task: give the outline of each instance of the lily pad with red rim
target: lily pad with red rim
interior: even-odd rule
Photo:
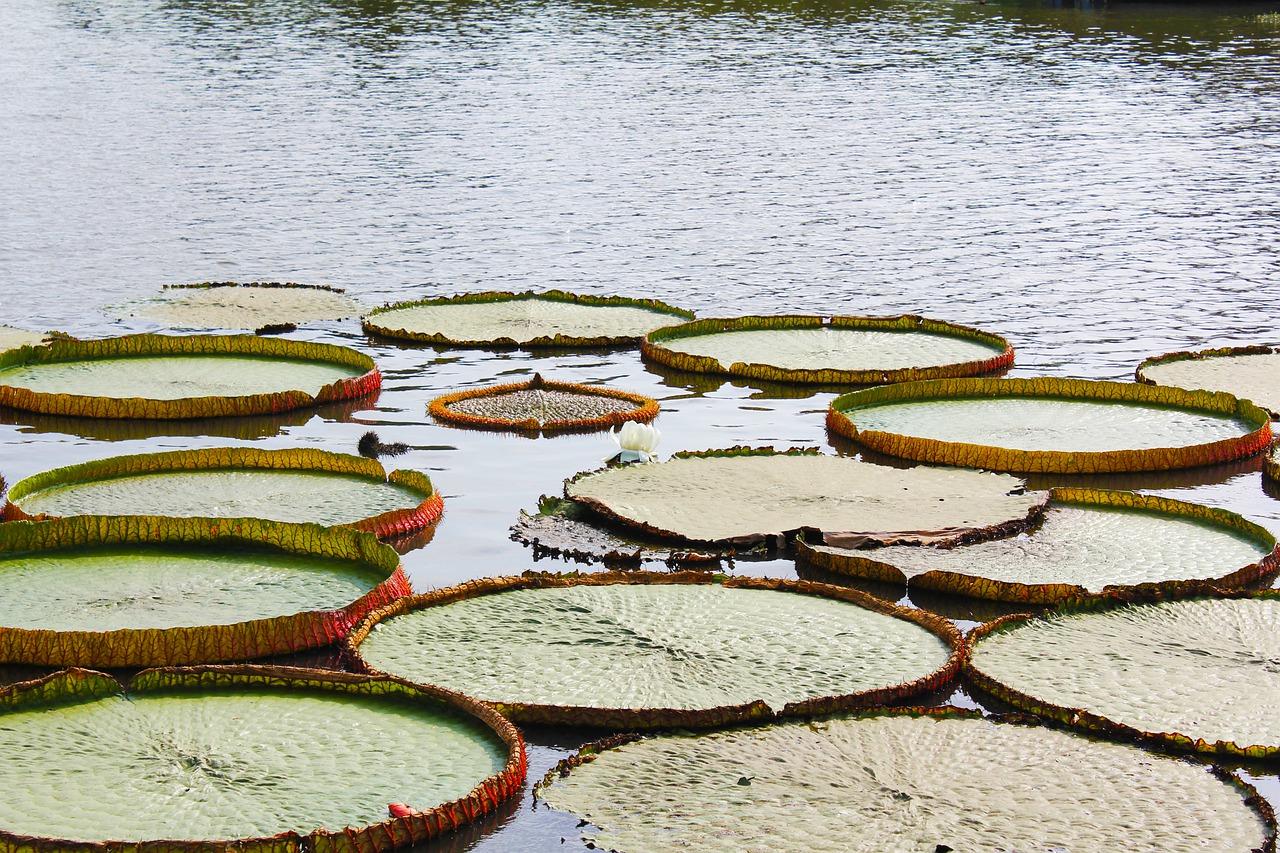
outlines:
[[[47,414],[99,418],[180,419],[275,413],[368,395],[380,389],[381,377],[371,358],[347,347],[254,336],[183,336],[137,335],[89,341],[62,340],[0,353],[0,405]]]
[[[395,552],[372,535],[347,528],[273,522],[260,519],[170,518],[143,516],[76,516],[41,522],[17,521],[0,525],[0,596],[7,604],[0,621],[0,661],[61,666],[136,667],[246,660],[339,642],[365,614],[411,592]]]
[[[477,819],[518,790],[526,774],[525,748],[517,731],[495,711],[458,693],[381,678],[290,668],[208,667],[144,671],[133,678],[127,690],[100,672],[74,670],[0,691],[0,767],[6,781],[0,794],[0,851],[57,849],[77,853],[233,853],[382,850],[424,841]]]
[[[602,386],[548,381],[536,374],[530,381],[478,388],[439,396],[429,403],[428,412],[436,420],[453,426],[544,434],[605,430],[631,421],[646,422],[656,417],[660,408],[657,401],[644,396]]]
[[[324,525],[345,525],[386,538],[409,535],[437,522],[444,504],[427,476],[415,471],[392,471],[389,475],[377,460],[304,448],[276,450],[227,447],[115,457],[46,471],[13,484],[0,516],[4,520],[39,519],[77,515],[121,514],[224,517],[256,517],[288,522],[313,522]]]

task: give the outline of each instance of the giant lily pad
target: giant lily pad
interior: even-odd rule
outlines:
[[[1095,473],[1183,468],[1232,460],[1260,452],[1271,441],[1270,415],[1253,404],[1227,394],[1138,384],[1041,377],[1033,379],[993,379],[975,378],[904,383],[857,391],[834,399],[828,413],[828,428],[876,451],[910,459],[1006,471],[1070,473]]]
[[[678,455],[664,464],[623,466],[579,475],[566,483],[565,496],[606,517],[653,534],[698,543],[727,543],[750,546],[804,529],[821,530],[832,544],[849,547],[896,542],[923,542],[960,535],[988,536],[1025,527],[1049,499],[1046,492],[1025,492],[1021,481],[1007,475],[962,470],[920,467],[902,470],[820,453],[737,450]]]
[[[1245,853],[1274,849],[1274,816],[1250,787],[1208,768],[1127,745],[1100,741],[1052,729],[1002,722],[956,711],[907,709],[808,723],[790,723],[712,733],[667,735],[645,739],[623,736],[589,746],[548,774],[536,793],[543,802],[582,817],[589,846],[625,853],[671,849],[704,853],[827,851],[878,853],[932,853],[939,851],[1105,851],[1132,849],[1180,853],[1204,850]]]
[[[879,383],[978,375],[1003,369],[1013,363],[1014,351],[1004,338],[975,329],[912,315],[893,317],[750,316],[732,319],[708,319],[651,331],[642,342],[641,353],[648,360],[680,370],[741,376],[755,379],[807,383]]]
[[[372,311],[363,320],[365,332],[422,343],[473,347],[502,346],[611,346],[634,343],[652,329],[693,318],[691,313],[654,300],[583,296],[553,290],[545,293],[489,292],[395,304]]]
[[[274,413],[370,394],[380,388],[381,376],[370,358],[354,350],[333,345],[249,336],[182,336],[140,335],[89,341],[58,340],[44,346],[24,347],[0,354],[0,405],[48,414],[83,417],[169,419]]]
[[[483,698],[517,721],[622,727],[705,726],[783,715],[812,714],[890,702],[940,687],[951,679],[962,638],[950,622],[920,611],[908,610],[845,588],[795,581],[731,578],[718,583],[705,573],[640,573],[567,576],[536,575],[480,581],[401,600],[374,613],[348,638],[347,649],[367,666],[417,682],[437,684]]]
[[[77,669],[0,693],[0,770],[6,781],[0,792],[0,851],[30,850],[224,853],[383,850],[432,838],[482,816],[519,789],[527,769],[520,734],[491,708],[449,691],[397,681],[307,670],[248,667],[219,667],[182,670],[148,670],[134,677],[127,692],[106,675]]]
[[[420,530],[438,521],[444,504],[426,475],[410,471],[387,472],[376,460],[312,449],[261,450],[254,448],[212,448],[117,457],[50,470],[15,483],[0,518],[8,520],[119,513],[177,516],[256,517],[289,522],[314,522],[324,525],[346,525],[385,537],[397,537]]]
[[[658,415],[659,404],[651,398],[606,387],[547,381],[536,373],[530,381],[484,387],[437,397],[430,402],[427,410],[436,420],[456,426],[535,433],[577,432],[608,429],[630,421],[649,421]]]
[[[205,282],[197,284],[166,285],[163,295],[154,299],[122,305],[110,311],[117,319],[135,315],[162,322],[172,328],[187,329],[255,329],[283,324],[294,324],[322,320],[334,320],[357,316],[360,308],[339,289],[322,286],[275,282]]]
[[[1226,392],[1251,401],[1267,410],[1274,418],[1280,411],[1280,350],[1265,346],[1214,349],[1196,352],[1179,352],[1167,354],[1146,360],[1137,368],[1136,379],[1140,382],[1158,385]]]
[[[1142,738],[1185,749],[1266,758],[1280,755],[1280,720],[1274,712],[1280,692],[1280,591],[1135,603],[1103,598],[1066,606],[1038,617],[1010,616],[977,628],[968,670],[977,685],[1012,704],[1075,725],[1107,733]]]
[[[79,516],[40,522],[13,522],[0,525],[0,599],[6,603],[0,619],[0,662],[101,667],[137,667],[248,659],[324,645],[341,640],[366,613],[412,591],[399,566],[398,555],[371,535],[346,528],[278,523],[259,519],[163,518],[144,516]]]
[[[1119,587],[1146,585],[1174,589],[1198,582],[1230,587],[1249,583],[1280,569],[1280,550],[1269,531],[1231,512],[1170,499],[1127,492],[1059,488],[1052,491],[1052,501],[1036,526],[1015,536],[969,544],[960,541],[931,546],[892,546],[864,552],[799,542],[799,553],[805,560],[830,571],[994,600],[1044,604]]]

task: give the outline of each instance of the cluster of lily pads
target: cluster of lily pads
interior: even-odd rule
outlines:
[[[1139,367],[1136,383],[992,377],[1013,364],[1014,348],[997,334],[930,319],[796,316],[708,319],[653,301],[553,293],[489,293],[384,306],[362,317],[365,333],[441,347],[633,346],[662,368],[778,382],[847,386],[828,408],[829,433],[916,464],[897,467],[809,450],[736,447],[679,453],[657,464],[656,400],[620,390],[548,380],[461,390],[432,401],[427,414],[443,425],[538,434],[614,429],[623,451],[605,467],[575,474],[512,534],[541,552],[604,565],[605,571],[482,579],[414,595],[387,540],[432,527],[443,506],[428,477],[343,453],[228,448],[123,456],[47,471],[9,486],[0,525],[0,661],[69,669],[0,691],[0,771],[13,782],[0,791],[0,849],[385,849],[429,838],[482,815],[519,790],[528,768],[517,723],[586,726],[619,732],[561,763],[536,788],[542,802],[582,817],[590,843],[622,851],[1093,849],[1275,850],[1275,815],[1238,776],[1151,748],[1270,760],[1280,754],[1280,731],[1269,712],[1280,691],[1280,593],[1250,590],[1280,570],[1280,546],[1267,530],[1227,511],[1132,492],[1074,488],[1032,490],[1019,475],[1165,470],[1239,459],[1268,450],[1276,401],[1233,394],[1234,374],[1276,370],[1267,348],[1164,355]],[[381,385],[376,364],[356,350],[279,338],[280,304],[324,312],[301,286],[210,284],[167,292],[158,306],[129,306],[180,327],[183,305],[261,334],[29,340],[0,353],[0,406],[57,416],[164,419],[261,414],[368,396]],[[865,580],[1036,607],[963,633],[951,619],[852,589]],[[819,570],[827,581],[750,578],[708,571],[758,551],[794,553],[803,574]],[[336,643],[354,673],[228,663]],[[962,677],[1028,717],[926,708]],[[146,669],[122,682],[82,668]],[[55,785],[76,807],[33,802]],[[345,779],[341,797],[322,787],[337,772]],[[1270,453],[1263,475],[1280,480],[1280,462]],[[681,571],[634,570],[657,558]]]

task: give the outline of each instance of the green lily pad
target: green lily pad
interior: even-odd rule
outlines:
[[[975,633],[968,671],[981,688],[1024,709],[1109,734],[1142,738],[1185,749],[1262,758],[1280,756],[1280,722],[1273,711],[1280,686],[1280,591],[1221,597],[1196,597],[1140,603],[1103,599],[1061,608],[1038,617],[1012,616],[981,627]]]
[[[78,669],[0,694],[0,771],[7,781],[0,792],[0,849],[102,850],[108,841],[114,850],[298,853],[309,850],[382,850],[427,839],[481,816],[516,791],[525,775],[525,754],[519,734],[493,711],[454,693],[392,681],[308,670],[239,667],[146,671],[135,677],[126,693],[107,676]],[[393,817],[388,806],[405,803],[404,816]]]
[[[1172,589],[1195,583],[1212,583],[1227,587],[1253,582],[1280,567],[1275,536],[1234,513],[1163,498],[1116,491],[1056,489],[1042,519],[1033,527],[1014,536],[970,544],[961,541],[933,546],[896,546],[860,551],[799,543],[800,557],[829,571],[988,599],[1043,604],[1115,588],[1155,585]]]
[[[396,304],[373,310],[363,320],[365,332],[422,343],[474,347],[501,346],[612,346],[635,343],[650,330],[692,318],[692,313],[652,300],[583,296],[553,290],[545,293],[490,292]]]
[[[895,710],[809,723],[789,723],[711,733],[665,735],[640,740],[625,736],[588,747],[550,772],[535,794],[544,804],[582,817],[588,846],[625,853],[673,849],[695,853],[864,851],[878,853],[934,853],[938,851],[1104,851],[1134,849],[1181,853],[1207,849],[1235,853],[1269,850],[1274,842],[1274,820],[1252,789],[1203,767],[1128,745],[1100,741],[1053,729],[1008,723],[954,711]]]
[[[1137,368],[1136,378],[1139,382],[1184,388],[1226,392],[1243,399],[1247,399],[1267,410],[1274,418],[1280,411],[1280,351],[1266,346],[1214,349],[1197,352],[1179,352],[1162,355],[1145,361]]]
[[[359,307],[339,289],[321,286],[274,282],[205,282],[197,284],[166,285],[163,295],[153,299],[127,303],[107,310],[115,319],[138,316],[157,321],[177,329],[227,329],[252,330],[267,326],[349,318],[359,315]]]
[[[368,667],[417,682],[438,684],[482,698],[517,721],[623,727],[704,726],[783,715],[801,715],[894,701],[942,686],[950,679],[961,636],[949,622],[842,588],[794,581],[730,578],[719,583],[702,573],[637,573],[572,576],[534,575],[476,582],[405,599],[372,615],[348,638],[347,649]]]
[[[57,340],[45,346],[20,348],[0,354],[0,405],[48,414],[111,418],[193,418],[272,413],[370,394],[380,388],[381,376],[370,358],[354,350],[338,346],[250,336],[183,336],[141,335],[90,341]]]
[[[47,471],[14,484],[0,518],[6,520],[120,513],[147,515],[265,518],[278,521],[346,525],[385,537],[401,536],[425,528],[440,519],[443,503],[426,475],[409,471],[388,472],[375,460],[311,449],[262,450],[254,448],[216,448],[115,457]]]
[[[411,591],[394,552],[371,535],[346,528],[288,524],[257,519],[163,518],[144,516],[76,516],[43,522],[13,522],[0,525],[0,598],[7,604],[0,622],[0,662],[74,666],[133,667],[251,659],[340,641],[365,614]]]
[[[768,540],[780,540],[801,529],[821,530],[829,542],[845,547],[945,539],[964,533],[978,537],[1027,526],[1049,498],[1045,492],[1026,492],[1021,481],[1007,475],[923,466],[905,470],[815,453],[759,451],[740,449],[680,455],[665,463],[616,467],[578,475],[566,483],[564,495],[608,519],[657,535],[697,543],[726,543],[749,547]]]
[[[1078,473],[1159,470],[1223,462],[1258,453],[1271,442],[1270,416],[1253,404],[1226,394],[1138,384],[1040,377],[1035,379],[992,379],[976,378],[903,383],[854,392],[833,400],[828,415],[828,428],[878,452],[912,459],[1004,471]]]
[[[762,380],[810,383],[877,383],[979,375],[1011,366],[1015,352],[1004,338],[971,328],[910,315],[895,317],[847,317],[789,316],[699,320],[650,332],[642,344],[641,353],[646,359],[674,369],[748,377]]]

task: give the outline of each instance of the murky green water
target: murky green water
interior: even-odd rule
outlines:
[[[1171,350],[1277,342],[1280,67],[1280,4],[1056,4],[1033,1],[570,2],[441,4],[400,0],[68,0],[0,2],[1,50],[0,324],[97,336],[159,327],[108,319],[98,307],[153,295],[167,282],[285,280],[340,286],[364,306],[484,289],[547,289],[654,297],[708,316],[747,313],[917,313],[1006,335],[1018,352],[1016,374],[1128,379],[1143,357]],[[635,352],[551,354],[434,351],[365,339],[355,321],[306,324],[293,336],[356,346],[376,358],[386,380],[377,402],[305,418],[119,428],[0,411],[0,473],[11,482],[54,466],[125,453],[252,441],[261,447],[313,446],[350,452],[365,429],[415,448],[395,466],[425,469],[446,498],[446,516],[430,546],[405,556],[406,571],[420,588],[534,567],[528,551],[505,537],[518,512],[617,449],[599,434],[540,439],[466,432],[427,422],[425,404],[436,394],[532,376],[610,384],[660,399],[661,453],[750,443],[857,451],[829,440],[821,419],[835,389],[799,392],[646,369]],[[1097,478],[1099,486],[1143,488],[1228,508],[1280,530],[1280,504],[1261,490],[1258,461],[1148,478]],[[562,851],[578,843],[574,825],[530,813],[524,800],[486,827],[435,849]],[[588,733],[539,734],[533,776]],[[736,571],[791,576],[794,565],[785,560],[738,564]],[[1280,785],[1258,771],[1274,800]]]

